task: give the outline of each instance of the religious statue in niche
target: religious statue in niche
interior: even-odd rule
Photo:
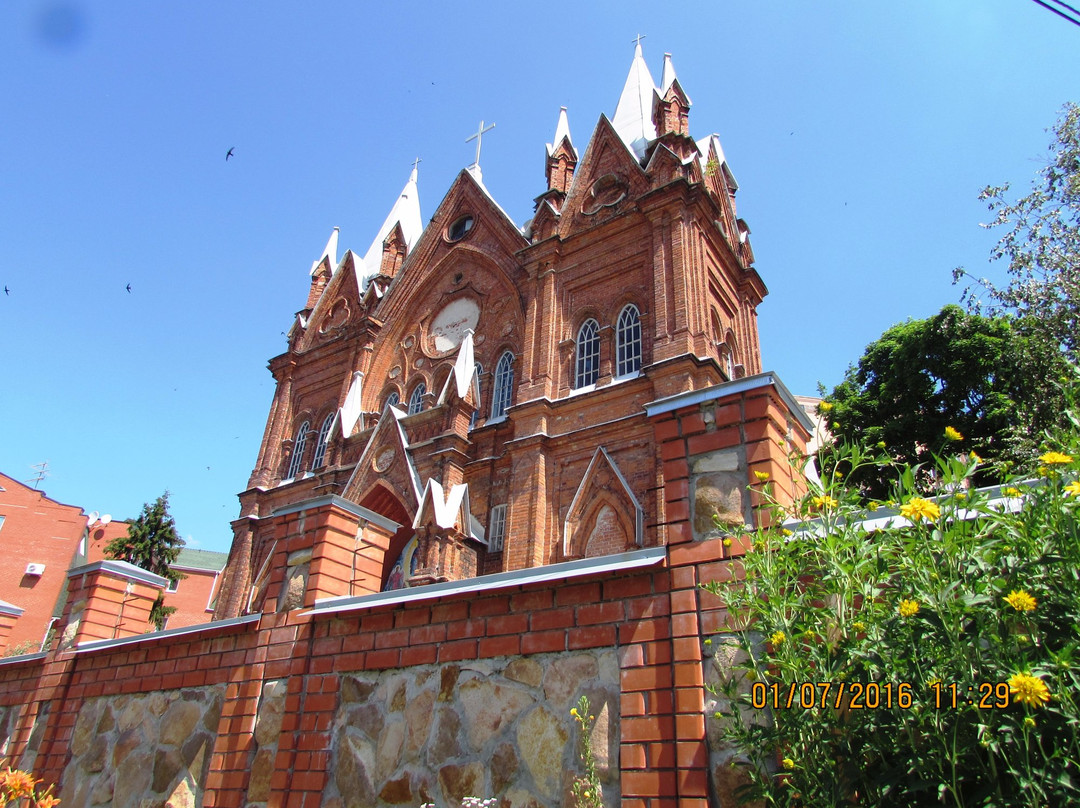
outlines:
[[[415,574],[418,564],[418,556],[417,552],[418,544],[415,534],[406,544],[391,570],[383,591],[397,590],[408,586],[408,579]]]

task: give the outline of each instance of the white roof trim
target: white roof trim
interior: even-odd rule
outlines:
[[[218,630],[222,628],[245,625],[258,622],[262,618],[262,614],[254,614],[195,625],[142,634],[123,638],[107,640],[98,640],[80,643],[73,649],[74,653],[84,653],[116,647],[129,644],[150,641]]]
[[[395,226],[400,223],[408,250],[412,249],[423,230],[417,183],[418,169],[414,167],[407,182],[368,250],[363,257],[361,275],[358,279],[362,291],[373,276],[378,274],[381,267],[383,244]]]
[[[100,570],[120,577],[143,582],[155,587],[165,588],[170,581],[166,578],[148,571],[127,562],[107,559],[71,569],[68,573],[69,578]]]
[[[766,372],[759,374],[701,389],[678,394],[645,404],[646,414],[651,417],[681,408],[714,400],[722,397],[773,385],[791,413],[811,435],[815,426],[813,421],[774,372]]]
[[[311,270],[309,274],[313,275],[324,258],[329,258],[329,265],[333,274],[337,271],[338,265],[337,252],[340,227],[334,227],[326,245],[319,259],[313,262]]]
[[[634,505],[635,513],[635,543],[641,545],[643,538],[643,509],[614,460],[603,446],[597,448],[581,480],[567,512],[567,517],[564,521],[563,532],[563,542],[564,552],[568,552],[570,543],[570,515],[574,513],[579,501],[584,494],[587,485],[594,470],[601,458],[605,459],[619,481],[624,491]]]
[[[407,602],[419,602],[477,592],[492,592],[509,588],[516,589],[530,584],[564,580],[609,572],[630,570],[658,564],[666,560],[667,547],[654,547],[634,551],[476,577],[459,581],[452,581],[361,596],[342,596],[317,600],[311,612],[315,616],[341,613]]]

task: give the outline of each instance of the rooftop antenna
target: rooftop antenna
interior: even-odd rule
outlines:
[[[32,483],[35,490],[37,489],[40,482],[49,476],[48,467],[48,462],[47,460],[41,463],[31,465],[31,468],[35,470],[35,476],[33,479],[24,481],[27,483]]]

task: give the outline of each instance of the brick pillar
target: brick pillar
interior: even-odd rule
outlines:
[[[383,569],[396,526],[388,520],[383,524],[360,517],[334,505],[329,505],[319,510],[316,520],[317,532],[313,539],[312,558],[305,606],[313,606],[316,599],[338,596],[373,594],[381,591]]]
[[[17,620],[22,614],[24,610],[21,608],[0,600],[0,650],[7,647],[9,637]]]
[[[151,609],[158,596],[168,585],[167,579],[123,561],[105,560],[72,569],[69,573],[68,597],[64,615],[61,650],[86,642],[113,639],[143,634],[152,629],[149,619]]]

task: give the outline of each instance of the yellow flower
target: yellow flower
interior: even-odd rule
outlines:
[[[571,708],[570,713],[573,717],[578,717],[579,714],[576,708]]]
[[[726,547],[730,547],[732,544],[732,539],[730,538],[724,538],[722,542],[723,546]]]
[[[793,531],[787,528],[782,528],[781,532],[783,536],[788,537],[794,535]]]
[[[905,504],[901,506],[900,513],[903,517],[917,522],[924,518],[931,520],[936,520],[940,515],[940,508],[936,503],[919,497],[913,497]]]
[[[1014,674],[1008,681],[1009,688],[1014,695],[1015,700],[1032,707],[1040,707],[1049,702],[1050,696],[1048,688],[1039,678],[1026,674]]]
[[[786,635],[781,631],[777,631],[772,634],[770,638],[770,642],[775,646],[782,644],[786,640]]]
[[[918,612],[920,607],[918,601],[907,599],[902,599],[897,610],[901,616],[905,618],[914,616]]]
[[[1036,600],[1028,593],[1024,590],[1013,590],[1003,599],[1017,611],[1033,611],[1036,607]]]
[[[964,492],[958,492],[953,496],[959,501],[963,501],[967,499],[967,494]]]
[[[1021,495],[1021,491],[1015,487],[1007,487],[1001,490],[1003,494],[1008,497],[1018,497]]]
[[[828,412],[832,410],[835,406],[831,402],[825,401],[821,401],[818,406],[819,412]]]
[[[1080,481],[1075,481],[1066,485],[1064,489],[1065,493],[1068,495],[1076,497],[1080,497]]]
[[[769,480],[770,476],[768,472],[755,471],[754,474],[756,478],[759,482],[764,482]]]
[[[812,503],[815,508],[836,508],[840,503],[829,495],[813,496]]]
[[[784,758],[782,762],[783,769],[790,770],[794,769],[795,765],[794,761],[789,758]]]
[[[54,796],[50,793],[46,793],[38,796],[35,800],[35,808],[53,808],[60,803],[60,799]]]
[[[9,767],[6,772],[0,773],[0,788],[7,790],[12,798],[17,799],[33,796],[34,788],[40,781],[27,772],[18,769],[14,770]]]
[[[982,459],[974,450],[969,453],[969,460],[974,463],[981,463]]]
[[[712,639],[707,637],[704,641],[704,645],[708,646],[712,644]]]
[[[885,449],[886,445],[885,441],[881,441],[877,442],[876,447],[880,449]]]
[[[1040,456],[1040,461],[1046,465],[1061,465],[1071,463],[1073,458],[1069,455],[1054,451],[1050,451]]]
[[[1023,723],[1024,727],[1029,729],[1033,729],[1036,725],[1035,721],[1032,717],[1028,716],[1024,718]]]
[[[864,623],[860,621],[855,621],[852,626],[856,632],[861,632],[865,631],[866,627]]]
[[[950,441],[958,441],[963,440],[963,435],[958,430],[951,426],[946,426],[944,432],[946,439]]]

